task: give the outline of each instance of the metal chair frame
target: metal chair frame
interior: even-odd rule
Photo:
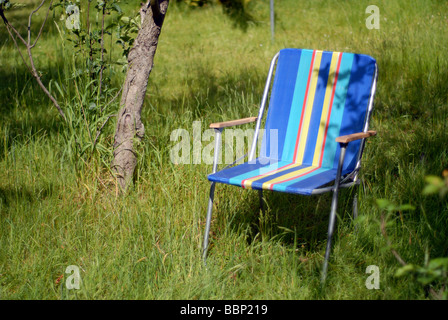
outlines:
[[[378,73],[378,67],[375,63],[375,72],[371,88],[369,103],[364,122],[363,133],[372,133],[361,138],[351,139],[350,141],[361,139],[361,143],[357,158],[357,162],[354,170],[341,178],[341,173],[347,147],[349,142],[335,140],[339,142],[341,149],[336,177],[334,185],[323,187],[313,190],[312,195],[315,195],[333,191],[330,215],[329,220],[326,248],[321,277],[321,281],[324,283],[327,275],[328,264],[331,248],[331,244],[336,221],[336,213],[338,201],[339,188],[347,188],[359,185],[359,172],[361,168],[361,159],[365,144],[366,137],[377,134],[376,132],[368,131],[371,114],[373,110]],[[261,124],[270,90],[271,83],[275,68],[280,52],[278,52],[271,60],[270,66],[256,122],[255,131],[249,154],[248,161],[253,161],[255,157],[255,153]],[[215,186],[216,182],[211,182],[203,244],[202,255],[205,265],[209,242],[209,236],[212,214]],[[213,128],[215,129],[215,143],[212,173],[217,172],[219,149],[221,142],[222,131],[225,127]],[[358,214],[357,205],[357,193],[355,193],[353,207],[353,217],[356,218]],[[261,209],[264,211],[262,190],[259,190],[260,204]],[[226,168],[232,166],[246,156],[247,154],[225,167]],[[352,181],[346,182],[350,179]]]

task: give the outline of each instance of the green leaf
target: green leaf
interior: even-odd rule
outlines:
[[[361,224],[368,220],[367,216],[363,215],[361,215],[357,216],[354,220],[354,224]]]
[[[129,17],[125,16],[121,17],[120,21],[121,21],[126,24],[130,24],[129,23],[131,19]]]
[[[425,177],[425,181],[430,184],[437,185],[443,185],[443,181],[440,177],[432,175],[429,175]]]
[[[412,273],[416,270],[415,266],[412,264],[408,264],[398,269],[395,274],[396,277],[400,277],[411,274]]]
[[[114,27],[118,26],[118,23],[114,21],[115,22],[112,22],[106,26],[105,30],[109,30],[114,28]]]
[[[288,228],[280,226],[278,226],[279,229],[285,231],[287,233],[294,233],[294,231]]]
[[[429,263],[428,264],[428,269],[435,270],[433,269],[444,268],[448,269],[448,257],[443,257],[441,258],[437,258],[431,259]]]
[[[401,205],[396,208],[398,211],[402,211],[415,210],[415,207],[409,204],[405,204]]]
[[[390,208],[391,204],[392,205],[390,201],[386,199],[376,199],[376,203],[379,208],[382,209],[386,209]]]
[[[422,193],[424,194],[422,195],[428,195],[435,194],[439,192],[439,187],[435,185],[431,184],[429,184],[425,186]]]
[[[61,94],[62,98],[64,98],[64,94],[59,85],[57,81],[54,81],[54,83],[60,94]]]
[[[417,279],[420,283],[424,285],[428,285],[429,284],[435,280],[435,278],[430,276],[420,276],[422,277],[418,277],[418,279]]]
[[[380,209],[390,211],[388,212],[399,211],[415,210],[415,207],[410,204],[395,205],[390,201],[386,199],[376,199],[376,201],[377,205]]]
[[[122,13],[122,11],[120,7],[117,3],[113,3],[112,5],[112,9],[117,12],[120,13]]]

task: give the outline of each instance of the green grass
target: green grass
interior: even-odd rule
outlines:
[[[423,265],[426,259],[448,255],[448,202],[435,196],[423,196],[424,176],[431,174],[439,175],[448,165],[448,59],[446,55],[448,4],[440,1],[376,1],[381,17],[380,30],[368,30],[365,25],[367,1],[276,1],[276,41],[271,41],[269,22],[269,1],[251,1],[248,9],[254,18],[246,30],[238,28],[216,5],[194,10],[171,4],[164,24],[149,84],[143,114],[146,136],[141,148],[135,185],[125,197],[118,197],[107,167],[111,155],[95,155],[79,169],[70,155],[66,129],[54,108],[24,67],[3,25],[0,29],[0,173],[0,299],[431,299],[427,289],[410,277],[398,278],[394,275],[399,266],[380,230],[380,212],[374,199],[385,198],[397,204],[411,203],[417,210],[398,213],[388,224],[387,232],[394,248],[406,262]],[[300,197],[283,194],[266,193],[267,214],[263,215],[259,209],[257,192],[221,185],[217,186],[209,256],[206,269],[202,263],[201,249],[209,184],[206,178],[212,167],[205,164],[175,165],[170,162],[171,132],[182,127],[192,133],[192,121],[201,121],[203,131],[213,122],[256,115],[270,59],[280,49],[285,47],[311,48],[366,53],[376,58],[379,66],[379,81],[371,127],[378,131],[378,136],[370,140],[366,148],[359,199],[360,218],[356,231],[350,215],[352,190],[344,190],[341,195],[338,223],[325,290],[320,289],[320,270],[325,248],[330,196]],[[51,79],[64,79],[69,75],[68,54],[54,23],[51,19],[34,51],[36,63],[47,85]],[[80,266],[82,282],[80,290],[67,290],[65,268],[70,265]],[[380,271],[380,290],[366,290],[366,268],[376,264]],[[105,128],[102,144],[111,149],[115,124],[112,120]],[[26,25],[28,8],[10,13],[12,23]],[[121,83],[125,75],[117,71],[112,74],[114,82]],[[137,9],[131,2],[122,6],[129,13]]]

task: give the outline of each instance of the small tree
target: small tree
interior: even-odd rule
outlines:
[[[135,40],[128,34],[119,36],[119,42],[124,45],[124,53],[127,57],[128,67],[124,83],[118,94],[107,102],[112,92],[103,76],[105,70],[112,61],[106,62],[104,43],[106,31],[115,24],[105,27],[105,16],[111,12],[118,12],[118,22],[123,18],[118,4],[119,0],[97,0],[95,7],[101,17],[101,25],[99,30],[92,30],[89,21],[92,0],[88,0],[86,14],[86,27],[79,30],[79,21],[72,32],[76,37],[71,40],[80,53],[87,47],[88,58],[84,60],[87,66],[76,71],[73,79],[77,95],[72,100],[68,84],[65,94],[56,81],[54,82],[64,100],[67,116],[56,99],[41,81],[40,75],[34,64],[32,51],[41,35],[51,7],[64,6],[68,15],[79,15],[79,9],[69,1],[61,0],[53,6],[53,0],[49,0],[49,4],[44,20],[34,41],[31,40],[31,22],[33,14],[42,8],[47,0],[42,0],[39,6],[29,14],[28,25],[28,34],[25,40],[4,15],[4,11],[16,5],[12,5],[9,0],[0,0],[0,15],[24,63],[67,124],[70,132],[69,138],[74,144],[77,158],[83,156],[89,148],[90,156],[97,147],[98,139],[104,127],[112,115],[104,114],[106,107],[110,105],[121,92],[121,98],[114,138],[112,167],[121,190],[126,190],[132,180],[137,162],[136,146],[144,138],[144,126],[141,120],[142,108],[163,22],[168,8],[169,0],[150,0],[141,4],[140,13],[141,23]],[[245,29],[252,19],[245,9],[250,0],[176,0],[186,2],[194,7],[216,2],[222,5],[224,13],[231,17],[237,26]],[[25,46],[29,62],[23,56],[16,39],[21,41]],[[83,88],[78,88],[77,81],[83,79],[85,92],[80,92]],[[122,29],[128,31],[136,27],[129,24]],[[77,8],[77,12],[70,12],[72,7]],[[78,134],[70,134],[78,130],[82,131]]]

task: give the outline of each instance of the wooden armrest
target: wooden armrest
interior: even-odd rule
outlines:
[[[355,133],[351,134],[342,136],[336,138],[336,142],[343,143],[349,143],[349,142],[365,138],[372,136],[374,136],[378,133],[375,131],[369,131],[365,132]]]
[[[257,117],[250,117],[246,118],[240,119],[230,121],[214,123],[210,124],[210,128],[218,129],[221,128],[229,127],[231,126],[244,124],[254,122],[257,120]]]

